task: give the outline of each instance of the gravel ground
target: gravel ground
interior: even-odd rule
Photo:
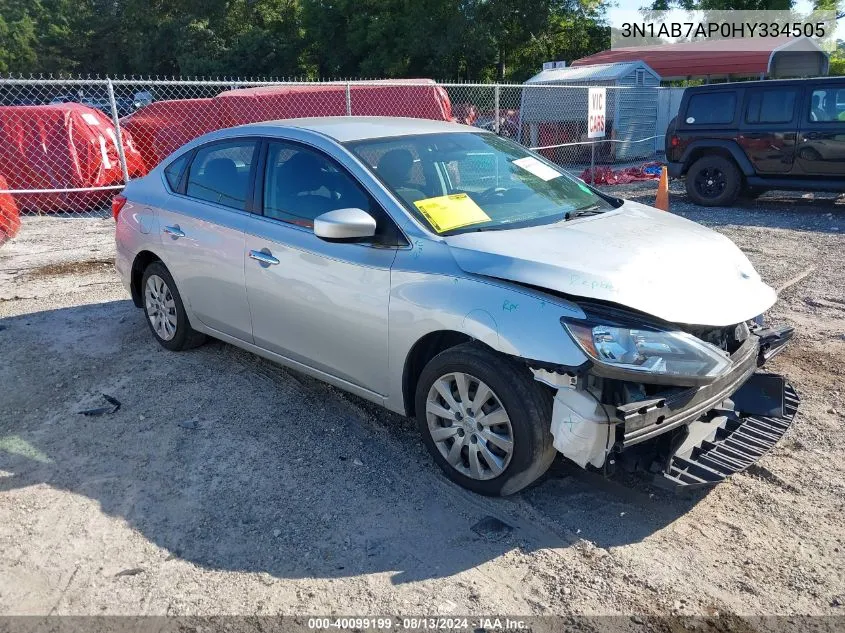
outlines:
[[[502,614],[842,614],[845,601],[845,467],[843,463],[845,407],[845,208],[833,199],[774,194],[732,209],[703,209],[689,205],[673,183],[672,211],[717,228],[737,242],[772,286],[787,286],[769,318],[796,326],[799,338],[772,364],[789,376],[804,401],[789,435],[755,467],[706,493],[678,498],[636,478],[604,479],[558,461],[544,482],[505,500],[481,498],[455,487],[437,472],[412,422],[218,341],[179,355],[157,346],[113,271],[113,223],[110,219],[26,218],[20,236],[0,249],[0,381],[0,614],[443,614],[495,613]],[[619,195],[653,202],[654,182],[614,188]],[[109,406],[102,393],[122,403],[116,412],[87,418],[79,410]]]

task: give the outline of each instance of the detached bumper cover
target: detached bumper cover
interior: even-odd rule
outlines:
[[[781,439],[790,426],[797,411],[799,399],[791,385],[784,383],[783,392],[782,417],[752,415],[745,417],[727,414],[717,429],[713,439],[702,441],[692,448],[671,456],[668,466],[664,472],[656,476],[655,482],[665,487],[676,488],[704,487],[717,484],[732,474],[743,471],[758,460]]]

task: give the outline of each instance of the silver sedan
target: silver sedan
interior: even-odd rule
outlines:
[[[268,122],[214,132],[190,142],[141,179],[131,181],[112,204],[116,222],[117,268],[158,343],[173,351],[198,346],[210,335],[417,419],[424,443],[445,473],[458,484],[483,494],[511,494],[541,477],[559,452],[584,468],[645,467],[671,486],[712,484],[752,463],[785,432],[798,401],[784,379],[754,372],[790,338],[791,329],[764,327],[760,316],[777,298],[738,248],[726,238],[686,219],[600,193],[537,154],[493,133],[450,123],[399,118],[341,117]]]

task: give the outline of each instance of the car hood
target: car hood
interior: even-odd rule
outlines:
[[[776,292],[763,282],[747,258],[731,240],[692,221],[627,200],[618,210],[549,225],[518,229],[463,233],[445,238],[458,265],[466,272],[527,284],[579,297],[609,301],[676,323],[716,326],[732,325],[755,317],[770,307],[776,300]]]

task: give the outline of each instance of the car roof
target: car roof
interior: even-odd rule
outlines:
[[[478,128],[445,121],[400,117],[358,116],[338,116],[330,117],[296,118],[250,124],[238,127],[239,132],[253,129],[258,133],[266,133],[268,128],[298,128],[319,133],[342,143],[349,141],[426,134],[463,132],[488,133]]]
[[[711,90],[715,91],[748,88],[768,87],[773,88],[785,86],[800,86],[804,84],[815,84],[820,82],[845,83],[845,77],[819,77],[815,78],[804,78],[773,80],[764,80],[731,82],[717,83],[686,87],[686,91],[691,92],[699,92]]]

